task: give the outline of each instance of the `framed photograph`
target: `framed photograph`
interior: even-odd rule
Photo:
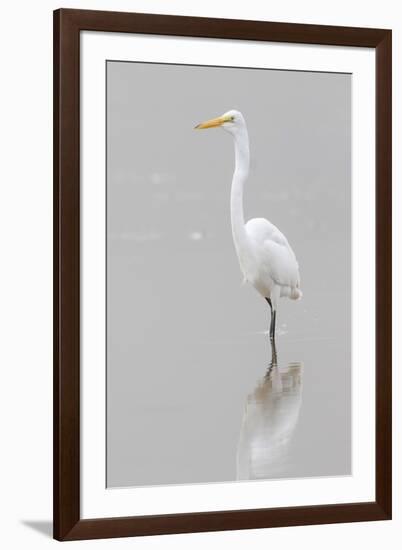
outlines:
[[[391,519],[391,30],[62,9],[54,12],[54,537],[67,540]]]

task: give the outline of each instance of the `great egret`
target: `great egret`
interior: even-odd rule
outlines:
[[[233,176],[231,191],[231,221],[233,238],[242,273],[244,277],[268,302],[271,312],[270,335],[271,340],[275,340],[276,313],[280,296],[296,300],[302,297],[298,264],[295,255],[286,238],[275,225],[263,218],[254,218],[245,223],[243,208],[243,189],[249,173],[249,161],[250,157],[248,132],[244,117],[239,111],[231,110],[218,117],[197,125],[194,129],[204,129],[221,127],[233,136],[235,149],[235,168]]]

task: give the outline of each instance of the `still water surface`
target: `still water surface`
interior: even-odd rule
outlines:
[[[349,350],[339,344],[340,335],[332,331],[338,322],[336,314],[314,318],[313,312],[319,311],[325,295],[317,291],[305,294],[302,302],[280,301],[276,355],[272,351],[268,336],[269,307],[250,287],[238,287],[230,323],[224,323],[219,303],[201,296],[175,303],[172,298],[165,297],[164,309],[171,310],[175,323],[164,325],[165,317],[154,318],[146,328],[131,312],[131,322],[121,327],[116,341],[124,341],[124,346],[112,345],[114,368],[108,370],[108,486],[125,486],[218,482],[239,480],[344,475],[350,473],[351,463],[350,440],[350,373]],[[143,288],[126,306],[144,308],[153,304],[151,292],[145,293]],[[197,326],[194,310],[205,320],[208,310],[213,311],[207,328]],[[326,307],[336,312],[337,295],[325,299]],[[242,305],[253,314],[242,319]],[[113,345],[114,332],[111,326],[109,338]],[[137,265],[135,270],[137,278],[141,270]],[[195,258],[192,269],[197,269]]]

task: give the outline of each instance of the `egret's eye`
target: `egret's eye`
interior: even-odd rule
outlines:
[[[230,119],[233,123],[235,120],[235,116],[232,115],[230,118]]]

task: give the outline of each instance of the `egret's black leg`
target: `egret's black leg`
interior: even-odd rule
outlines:
[[[277,356],[276,345],[275,340],[272,340],[271,343],[272,356],[271,357],[271,365],[272,367],[277,366]]]
[[[266,298],[266,300],[268,303],[270,307],[271,313],[270,332],[270,337],[271,341],[274,341],[275,337],[276,316],[276,312],[273,308],[272,303],[270,298]]]
[[[272,332],[270,335],[272,341],[275,341],[276,322],[276,310],[273,310],[272,321],[271,326]]]

